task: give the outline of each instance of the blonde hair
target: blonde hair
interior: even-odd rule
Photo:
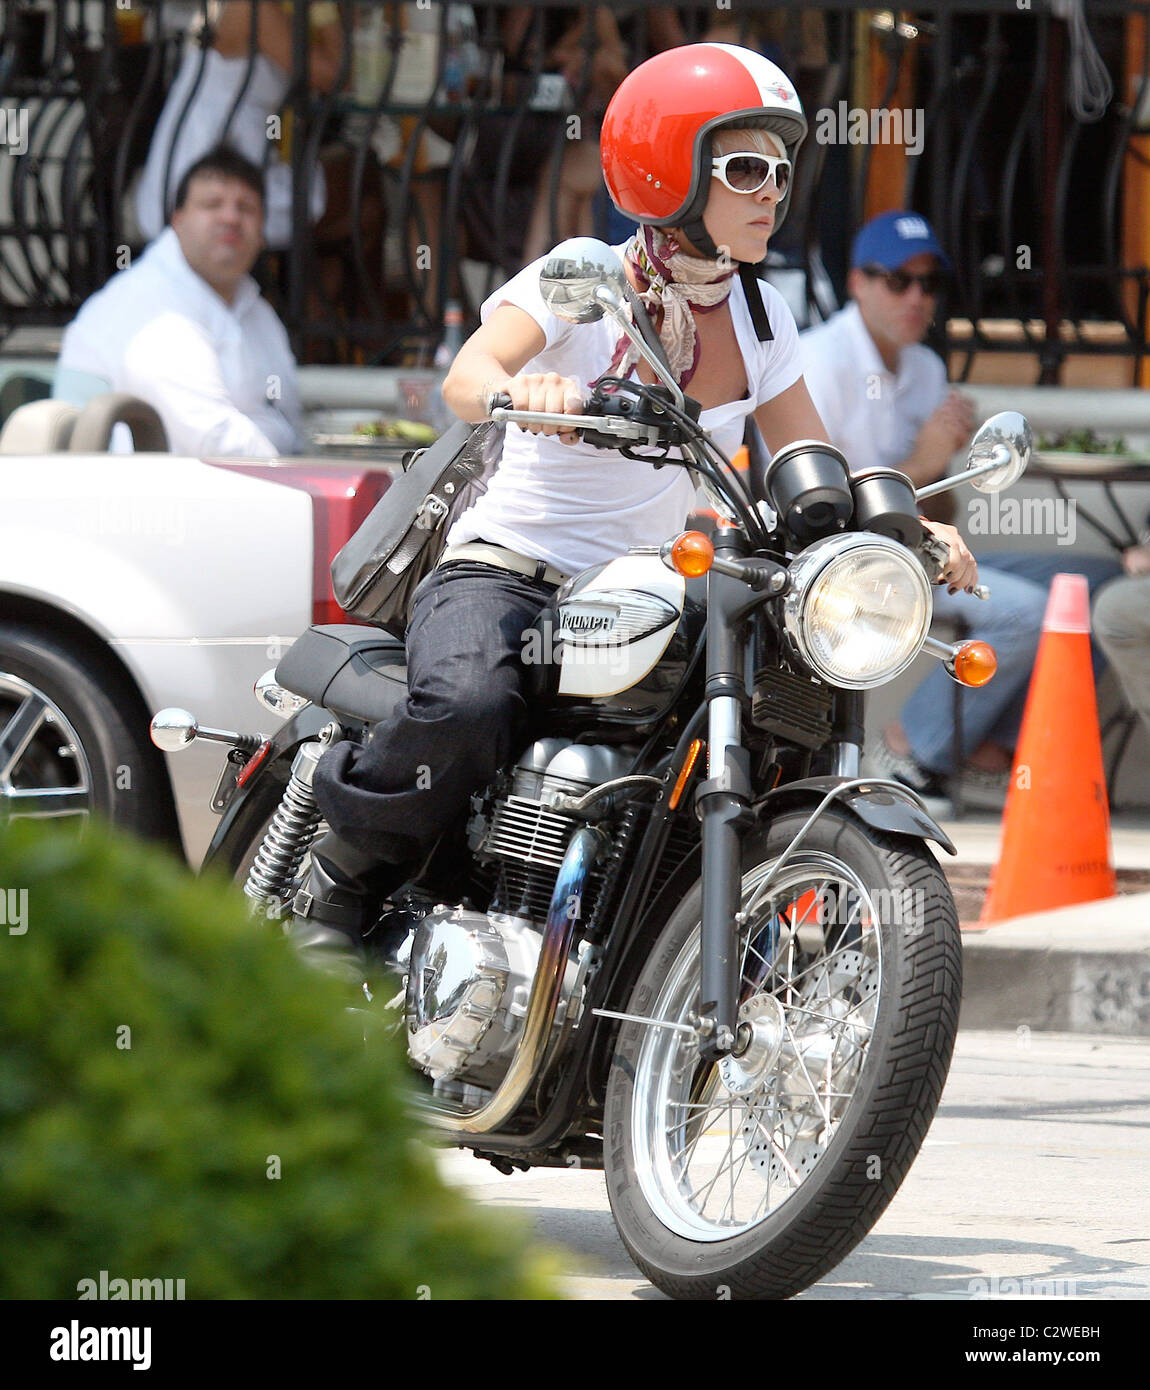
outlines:
[[[760,154],[786,157],[787,151],[781,136],[761,128],[753,128],[725,127],[715,132],[712,138],[714,156],[752,149]]]

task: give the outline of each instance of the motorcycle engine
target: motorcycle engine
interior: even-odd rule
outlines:
[[[473,800],[476,813],[468,827],[469,845],[478,861],[497,872],[496,886],[487,913],[459,907],[435,909],[420,921],[411,949],[406,1001],[409,1054],[416,1065],[437,1080],[437,1091],[457,1092],[461,1086],[492,1088],[502,1080],[522,1033],[552,895],[572,833],[581,822],[553,805],[557,796],[581,794],[628,771],[634,751],[546,739],[534,743],[519,761],[501,795],[490,792]],[[576,955],[567,961],[554,1027],[562,1026],[579,973]]]

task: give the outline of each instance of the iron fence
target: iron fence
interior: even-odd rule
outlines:
[[[842,298],[850,236],[882,196],[931,217],[955,265],[939,346],[973,353],[1023,349],[1033,357],[1035,380],[1054,381],[1068,352],[1120,354],[1136,371],[1147,348],[1148,257],[1129,218],[1141,208],[1141,170],[1150,164],[1150,5],[1132,0],[1089,0],[1085,30],[1068,0],[953,0],[892,12],[853,5],[710,0],[675,6],[577,8],[539,0],[516,5],[297,0],[296,5],[172,0],[0,0],[0,334],[22,324],[61,324],[161,226],[189,151],[221,138],[260,158],[284,219],[257,271],[305,360],[409,361],[429,356],[441,336],[446,301],[460,298],[472,323],[483,296],[533,252],[578,229],[620,240],[625,232],[593,174],[598,119],[619,76],[657,48],[710,36],[763,49],[794,76],[811,120],[784,238],[771,249],[779,267],[790,267],[806,304]],[[1115,91],[1094,113],[1070,105],[1105,70]]]

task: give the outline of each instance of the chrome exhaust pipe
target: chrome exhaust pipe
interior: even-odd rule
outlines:
[[[575,831],[563,860],[551,900],[522,1035],[512,1061],[501,1084],[487,1103],[475,1111],[456,1110],[433,1101],[420,1106],[419,1115],[437,1129],[467,1135],[493,1132],[514,1114],[538,1073],[550,1039],[587,875],[607,839],[601,832],[586,826]]]

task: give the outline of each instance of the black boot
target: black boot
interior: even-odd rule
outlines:
[[[292,905],[293,917],[287,933],[305,961],[319,969],[352,982],[362,981],[367,970],[363,938],[379,917],[384,900],[407,876],[400,866],[383,863],[344,842],[329,832],[312,849],[310,874],[305,886],[298,891]]]

